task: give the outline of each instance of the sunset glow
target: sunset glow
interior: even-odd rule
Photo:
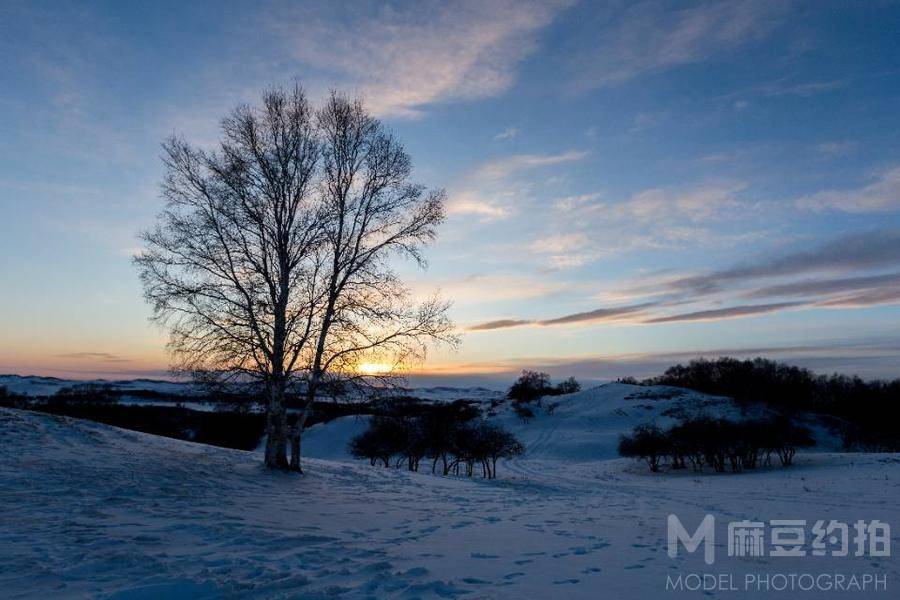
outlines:
[[[358,365],[357,370],[360,373],[366,375],[382,375],[390,372],[394,369],[391,365],[383,363],[373,362],[364,362]]]

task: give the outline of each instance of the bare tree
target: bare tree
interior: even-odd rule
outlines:
[[[365,357],[373,357],[391,367],[422,359],[429,341],[458,342],[447,314],[448,305],[435,297],[417,306],[411,300],[409,292],[388,264],[392,257],[410,258],[425,267],[422,248],[436,237],[436,227],[444,220],[444,190],[431,191],[409,181],[412,168],[411,159],[397,139],[365,111],[361,102],[333,92],[316,117],[322,146],[323,262],[326,266],[321,287],[324,299],[309,369],[306,400],[295,428],[293,453],[299,470],[300,436],[310,408],[323,381],[330,376],[344,376],[353,372]]]
[[[154,317],[168,328],[174,370],[261,381],[267,396],[266,466],[300,470],[300,436],[310,410],[322,387],[337,380],[364,380],[358,366],[368,356],[395,366],[423,359],[429,341],[458,342],[447,314],[448,305],[435,298],[418,305],[389,265],[392,258],[407,257],[425,266],[421,248],[434,239],[437,225],[443,220],[443,191],[431,191],[409,182],[412,162],[400,143],[355,100],[333,93],[320,111],[314,114],[299,86],[288,92],[277,89],[264,93],[262,109],[240,107],[223,121],[223,140],[218,151],[206,152],[174,137],[164,144],[167,173],[162,192],[168,201],[155,229],[143,234],[146,250],[135,258]],[[292,432],[288,432],[284,406],[285,391],[292,382],[305,382],[305,397]],[[288,435],[292,442],[290,465],[286,453]]]
[[[222,122],[223,139],[217,151],[203,151],[174,136],[165,142],[163,160],[167,170],[162,190],[167,203],[154,229],[141,234],[147,248],[135,258],[147,298],[153,308],[153,317],[168,328],[174,370],[190,372],[214,372],[226,378],[248,378],[263,383],[267,398],[267,442],[265,460],[268,467],[287,468],[284,398],[287,382],[306,366],[304,349],[314,333],[319,300],[315,283],[319,266],[316,253],[321,231],[319,204],[314,196],[319,150],[310,107],[300,86],[289,92],[277,89],[265,93],[261,110],[242,105]]]

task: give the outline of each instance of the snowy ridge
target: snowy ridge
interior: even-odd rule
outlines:
[[[9,392],[30,396],[47,396],[52,395],[64,388],[79,385],[99,385],[122,391],[150,391],[174,395],[192,395],[198,392],[197,386],[184,382],[148,379],[116,380],[95,379],[91,380],[73,380],[30,375],[26,376],[10,374],[2,374],[0,378],[0,387],[6,387]]]
[[[685,389],[662,386],[644,386],[610,383],[567,395],[543,398],[540,407],[534,407],[535,417],[525,424],[515,413],[507,400],[495,408],[496,416],[490,418],[513,432],[524,444],[527,452],[522,460],[559,460],[571,463],[618,459],[617,447],[620,435],[630,432],[637,425],[651,422],[665,428],[674,424],[681,418],[703,414],[719,418],[739,419],[767,414],[764,408],[747,409],[739,407],[729,398],[711,396]],[[304,435],[304,448],[307,455],[334,460],[352,460],[345,450],[350,439],[365,429],[367,420],[360,417],[344,417],[327,423],[314,426]],[[825,449],[836,449],[840,444],[824,431],[818,431]],[[482,407],[486,412],[491,404],[483,401]]]

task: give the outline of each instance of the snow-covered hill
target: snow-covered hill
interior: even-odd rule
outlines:
[[[727,521],[785,519],[880,520],[900,527],[900,459],[895,455],[801,454],[791,470],[771,469],[738,475],[652,474],[629,460],[609,459],[613,433],[648,418],[669,418],[670,411],[703,406],[720,411],[737,410],[724,400],[665,392],[664,397],[634,396],[647,389],[611,385],[558,399],[560,406],[524,425],[501,407],[499,414],[532,447],[523,459],[500,467],[498,481],[468,480],[373,467],[367,463],[308,459],[305,476],[266,472],[258,454],[198,445],[71,419],[0,408],[0,586],[4,598],[547,598],[596,598],[703,597],[702,592],[666,592],[666,576],[699,572],[731,573],[737,582],[752,573],[885,574],[895,590],[900,564],[891,557],[727,557],[724,547]],[[705,565],[701,554],[666,556],[666,521],[672,512],[693,530],[706,513],[717,517],[716,565]],[[304,445],[310,453],[329,436],[334,450],[353,432],[352,419],[314,428]],[[798,593],[741,593],[740,598],[791,598]],[[872,598],[872,591],[834,594],[840,598]]]
[[[12,393],[30,396],[50,396],[64,388],[87,384],[98,385],[122,392],[140,392],[145,391],[177,396],[202,394],[203,390],[192,382],[149,379],[115,380],[98,379],[90,380],[76,380],[30,375],[0,374],[0,387],[4,387]],[[385,395],[406,395],[429,401],[450,401],[463,399],[481,402],[502,397],[503,393],[482,387],[431,386],[433,387],[401,387],[385,389]]]
[[[64,388],[87,384],[100,385],[124,392],[148,391],[174,395],[191,395],[197,393],[198,389],[191,383],[150,379],[112,380],[99,379],[91,380],[74,380],[30,375],[26,376],[10,374],[2,374],[0,378],[0,387],[4,387],[11,393],[33,396],[47,396],[52,395]]]
[[[523,443],[526,449],[524,460],[561,460],[569,463],[588,462],[618,458],[617,447],[620,435],[629,432],[638,424],[655,423],[664,428],[687,416],[705,415],[736,420],[743,418],[764,416],[768,412],[762,407],[740,407],[728,398],[711,396],[684,389],[661,386],[640,386],[610,383],[567,395],[543,398],[540,407],[534,406],[535,417],[526,423],[515,414],[510,403],[506,401],[494,408],[496,415],[490,418],[513,432]],[[333,460],[351,460],[346,450],[349,440],[367,427],[367,418],[351,416],[314,426],[304,436],[304,449],[309,456]],[[840,441],[822,428],[815,428],[819,450],[838,450]],[[487,412],[490,407],[490,400],[500,399],[496,396],[482,401],[482,408]]]

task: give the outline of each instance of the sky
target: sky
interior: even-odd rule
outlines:
[[[429,268],[395,265],[421,298],[440,289],[464,338],[458,350],[435,349],[416,371],[427,381],[506,381],[522,368],[541,368],[558,377],[605,378],[659,373],[668,365],[698,356],[770,356],[825,372],[841,371],[882,379],[900,374],[900,2],[663,2],[268,2],[3,2],[0,9],[0,372],[74,377],[166,376],[166,334],[151,323],[131,257],[139,248],[137,232],[150,226],[161,209],[161,141],[174,132],[199,145],[215,145],[220,119],[238,104],[257,102],[263,88],[300,81],[314,101],[333,88],[359,95],[405,144],[414,161],[416,181],[448,191],[447,220],[427,253]]]

